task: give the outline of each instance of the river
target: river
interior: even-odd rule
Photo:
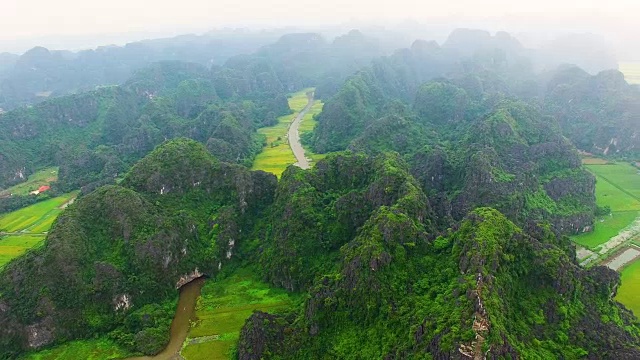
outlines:
[[[183,358],[179,354],[183,344],[187,337],[190,327],[190,320],[195,320],[195,308],[197,300],[200,295],[201,289],[205,282],[205,278],[199,278],[188,283],[181,287],[176,312],[170,328],[170,340],[166,348],[157,355],[153,356],[132,357],[124,360],[178,360]]]

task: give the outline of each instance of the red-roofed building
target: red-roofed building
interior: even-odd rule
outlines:
[[[50,186],[46,185],[41,186],[38,190],[38,193],[41,193],[46,191],[50,189]]]

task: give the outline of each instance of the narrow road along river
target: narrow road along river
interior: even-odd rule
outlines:
[[[289,128],[288,134],[288,138],[289,144],[298,163],[294,164],[303,169],[309,169],[310,165],[304,154],[304,150],[300,142],[299,129],[300,124],[302,120],[307,113],[313,105],[314,101],[314,93],[315,92],[311,91],[307,93],[308,99],[308,103],[305,108],[301,111],[291,124]]]

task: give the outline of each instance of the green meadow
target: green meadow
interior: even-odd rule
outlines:
[[[300,111],[302,111],[308,102],[306,93],[314,89],[305,89],[290,96],[288,100],[289,106],[293,112],[292,114],[279,117],[276,125],[259,129],[258,132],[266,137],[266,144],[262,152],[257,155],[253,165],[252,170],[261,170],[272,173],[279,177],[286,168],[288,166],[297,162],[288,142],[287,135],[289,127]]]
[[[636,260],[636,261],[624,268],[621,274],[621,278],[622,284],[619,288],[615,299],[633,311],[636,317],[640,318],[640,260]]]
[[[603,179],[627,194],[629,196],[633,198],[636,202],[640,202],[640,170],[627,163],[611,163],[613,164],[599,165],[587,165],[587,168],[599,178],[597,179]]]
[[[197,321],[191,329],[187,340],[181,354],[186,360],[214,359],[231,359],[242,327],[247,319],[255,310],[259,310],[271,312],[288,309],[300,302],[301,298],[297,295],[288,293],[281,289],[276,289],[261,281],[253,270],[247,269],[240,269],[230,276],[219,281],[211,279],[207,281],[202,290],[196,309]]]
[[[307,93],[314,90],[312,87],[298,92],[291,95],[288,100],[289,106],[293,114],[280,117],[276,125],[259,129],[258,132],[266,137],[266,144],[262,152],[257,155],[253,164],[252,170],[261,170],[272,173],[279,177],[289,165],[293,165],[296,161],[295,157],[288,143],[287,134],[291,123],[306,106],[308,102]],[[314,117],[322,111],[323,103],[316,99],[310,110],[302,119],[299,130],[301,136],[313,130],[316,124]],[[313,161],[316,161],[326,156],[321,154],[314,154],[309,148],[305,146],[305,155]]]
[[[60,208],[78,194],[76,193],[70,193],[55,198],[49,199],[15,211],[0,216],[0,230],[6,232],[12,233],[17,232],[42,233],[47,231],[57,216],[63,210]]]
[[[0,237],[0,268],[1,268],[10,261],[15,258],[20,256],[30,249],[35,248],[43,244],[45,236],[44,235],[30,234],[21,234],[17,235],[12,235]]]
[[[640,173],[638,169],[626,163],[613,163],[595,158],[582,159],[585,167],[596,176],[596,198],[598,206],[609,206],[613,212],[609,215],[603,216],[596,219],[593,232],[573,237],[574,242],[592,250],[615,236],[640,216]],[[616,300],[623,304],[633,311],[636,316],[640,316],[640,261],[636,260],[621,271],[622,284],[618,290]],[[637,238],[634,243],[640,242]]]
[[[594,229],[592,232],[587,233],[576,236],[573,238],[574,242],[587,248],[593,250],[606,241],[615,236],[623,229],[632,223],[640,214],[638,211],[625,211],[623,212],[613,212],[609,215],[599,217],[595,220]]]
[[[626,163],[612,163],[592,158],[582,160],[586,168],[596,176],[596,201],[598,206],[610,206],[612,214],[597,218],[592,232],[572,237],[575,242],[588,248],[593,249],[607,241],[633,222],[640,214],[640,174],[638,169]]]
[[[1,191],[0,192],[0,197],[5,196],[12,194],[17,195],[28,195],[32,191],[37,190],[41,186],[45,185],[49,185],[53,182],[57,180],[58,176],[58,167],[50,167],[41,170],[29,176],[27,181],[21,183]]]
[[[5,214],[0,216],[0,232],[6,233],[0,236],[0,268],[13,259],[23,254],[30,249],[34,248],[43,244],[47,232],[50,228],[55,220],[62,210],[63,205],[67,203],[77,195],[77,193],[70,193],[58,197],[43,201],[10,213]]]

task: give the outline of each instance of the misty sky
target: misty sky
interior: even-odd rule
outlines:
[[[555,29],[571,31],[583,31],[624,36],[629,33],[637,33],[640,27],[635,25],[640,11],[640,0],[535,0],[531,1],[511,0],[441,0],[437,1],[401,0],[152,0],[0,0],[0,42],[18,42],[22,39],[49,36],[82,36],[112,33],[172,31],[176,33],[198,31],[228,26],[235,27],[311,26],[336,24],[357,21],[379,22],[398,21],[409,18],[419,21],[434,23],[455,22],[455,26],[476,26],[493,30],[526,31],[533,29]]]

